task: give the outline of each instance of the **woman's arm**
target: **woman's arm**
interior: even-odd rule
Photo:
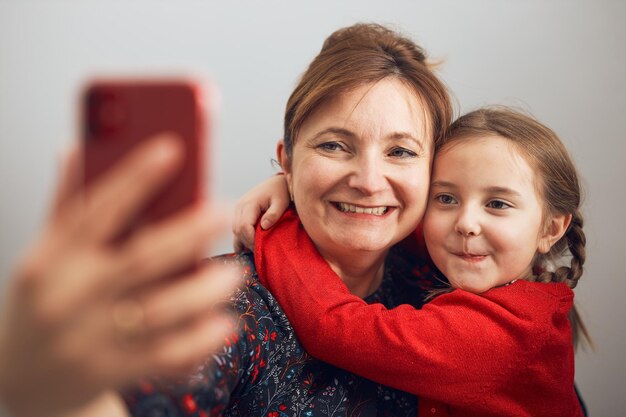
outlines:
[[[83,193],[77,193],[80,167],[77,150],[68,158],[50,215],[37,240],[19,263],[7,285],[0,315],[0,402],[14,416],[63,414],[98,401],[103,392],[118,389],[145,375],[178,375],[222,345],[224,337],[232,331],[231,317],[215,310],[213,306],[229,294],[239,282],[240,270],[213,265],[171,279],[167,277],[204,253],[208,244],[216,239],[228,216],[218,210],[195,207],[157,224],[141,228],[117,247],[109,244],[111,236],[116,236],[153,193],[175,174],[182,161],[182,148],[175,138],[163,136],[151,140],[135,150]]]
[[[306,350],[313,356],[378,382],[419,395],[447,402],[452,398],[459,402],[470,401],[472,396],[459,397],[459,392],[483,392],[497,388],[500,383],[521,368],[543,343],[548,334],[537,330],[544,327],[544,320],[550,320],[554,310],[568,311],[550,296],[530,308],[527,303],[532,297],[503,289],[491,291],[490,297],[477,295],[458,290],[440,297],[417,310],[405,304],[390,311],[380,304],[369,305],[349,291],[318,253],[293,212],[287,214],[269,231],[257,231],[256,259],[259,274],[284,309]]]

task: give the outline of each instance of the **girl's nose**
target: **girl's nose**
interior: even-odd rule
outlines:
[[[474,209],[467,207],[461,209],[456,221],[455,226],[455,231],[461,235],[466,237],[479,235],[481,231],[479,215],[476,213]]]

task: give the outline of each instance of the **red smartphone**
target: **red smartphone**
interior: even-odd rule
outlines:
[[[82,120],[84,159],[84,186],[86,187],[104,173],[121,157],[143,141],[159,133],[168,132],[174,133],[181,137],[184,144],[184,160],[179,171],[144,208],[116,240],[121,239],[143,224],[158,221],[197,202],[205,196],[205,167],[204,157],[206,149],[207,117],[205,113],[204,96],[199,83],[187,79],[121,80],[110,79],[90,82],[84,90],[82,100]]]

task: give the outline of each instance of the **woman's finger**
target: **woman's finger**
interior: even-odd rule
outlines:
[[[61,319],[106,297],[114,298],[148,283],[179,273],[195,263],[203,256],[209,243],[217,238],[226,226],[229,217],[225,209],[208,209],[202,205],[184,211],[156,224],[145,227],[130,238],[128,242],[118,247],[100,247],[90,248],[83,245],[65,253],[58,254],[45,271],[47,277],[41,284],[41,297],[38,303],[41,317],[47,317],[52,321]]]
[[[225,344],[226,338],[236,330],[236,317],[229,313],[220,312],[208,315],[197,321],[187,328],[169,335],[164,341],[159,344],[152,355],[148,355],[153,364],[152,369],[161,369],[165,372],[177,373],[184,372],[200,361],[204,360],[217,351]]]
[[[217,351],[224,345],[227,337],[237,330],[237,319],[232,314],[221,312],[209,312],[197,319],[162,334],[155,338],[147,338],[133,347],[121,351],[124,356],[120,361],[126,364],[123,373],[127,380],[132,382],[141,376],[171,376],[189,372],[191,368]],[[113,373],[113,377],[119,377],[121,372]]]
[[[134,150],[113,168],[106,173],[85,191],[85,212],[79,225],[81,235],[88,240],[101,242],[109,240],[119,234],[133,215],[141,209],[148,199],[156,193],[178,169],[182,160],[183,149],[177,137],[169,134],[162,134],[148,141]]]
[[[141,304],[143,306],[144,324],[147,332],[152,332],[174,326],[194,318],[206,311],[213,309],[228,297],[241,282],[241,269],[236,266],[212,262],[205,266],[188,278],[175,280],[154,290],[149,294],[141,297]]]
[[[73,320],[60,345],[66,367],[82,373],[86,379],[105,381],[114,385],[144,376],[152,375],[157,366],[164,365],[168,372],[185,367],[204,357],[222,344],[226,335],[235,328],[230,316],[221,307],[224,302],[241,280],[241,272],[238,267],[219,263],[206,267],[191,276],[146,289],[147,295],[140,293],[127,294],[126,298],[115,300],[105,297]],[[209,333],[202,335],[193,335],[193,331]]]
[[[75,196],[80,187],[81,176],[80,161],[80,148],[74,143],[61,157],[59,172],[59,176],[52,202],[50,216],[50,220],[53,221],[57,218],[71,197]]]
[[[120,293],[180,272],[201,258],[207,252],[207,246],[225,232],[230,217],[227,212],[222,209],[210,208],[202,205],[184,211],[169,220],[148,226],[130,238],[129,242],[122,246],[113,255],[110,265],[111,269],[109,273],[112,277],[123,277],[109,283],[108,288]]]

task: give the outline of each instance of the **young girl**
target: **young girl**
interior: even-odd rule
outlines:
[[[585,258],[579,187],[576,171],[564,146],[551,130],[529,117],[505,108],[476,110],[456,120],[435,156],[428,206],[423,223],[424,239],[433,262],[450,284],[450,290],[440,294],[419,310],[405,304],[389,311],[380,305],[369,305],[349,291],[315,249],[292,210],[287,212],[278,224],[268,231],[256,230],[255,260],[260,277],[285,277],[264,283],[279,301],[307,351],[315,357],[378,382],[420,395],[420,415],[486,416],[576,416],[583,415],[573,386],[574,352],[568,314],[573,311],[573,295]],[[570,266],[556,265],[567,250],[571,256]],[[352,215],[363,216],[363,212],[354,207]],[[575,335],[580,324],[573,321]]]

